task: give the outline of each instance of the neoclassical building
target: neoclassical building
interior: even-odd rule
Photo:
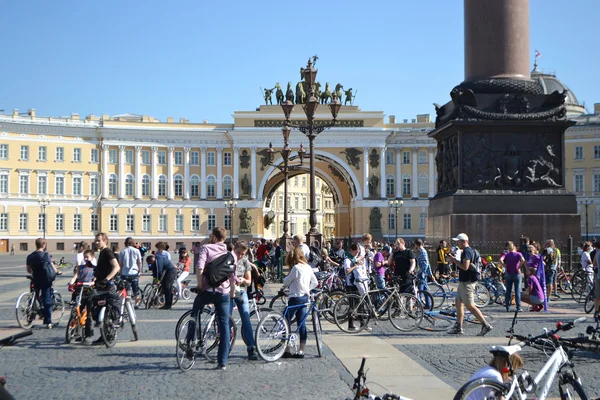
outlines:
[[[280,107],[268,105],[249,111],[234,111],[232,124],[192,123],[185,119],[160,121],[150,116],[129,114],[58,118],[37,116],[34,109],[22,114],[15,109],[12,114],[0,115],[0,251],[7,251],[14,245],[16,251],[31,251],[36,238],[46,235],[50,251],[67,250],[77,241],[90,240],[101,230],[109,235],[111,244],[120,246],[127,235],[152,246],[159,239],[168,241],[172,247],[205,240],[214,226],[232,228],[232,237],[239,237],[241,228],[245,237],[279,237],[282,232],[283,207],[282,174],[269,163],[268,147],[270,142],[277,151],[283,144],[281,129],[284,118]],[[364,111],[356,106],[342,106],[338,125],[321,133],[315,140],[316,173],[321,184],[318,192],[319,228],[326,238],[357,237],[368,231],[391,241],[396,235],[409,238],[425,237],[428,202],[436,194],[437,180],[435,164],[436,143],[427,136],[434,126],[427,113],[410,120],[397,120],[393,115],[386,118],[383,111]],[[600,106],[591,115],[587,115],[569,90],[569,114],[578,123],[566,133],[566,187],[577,193],[580,200],[590,199],[588,227],[591,235],[600,236],[600,129]],[[291,175],[290,220],[292,233],[305,233],[307,218],[302,183],[309,165],[305,161],[304,168]],[[548,91],[558,88],[568,90],[554,75],[533,71],[532,78],[539,80]],[[309,140],[295,129],[290,136],[290,147],[295,151]],[[316,120],[329,121],[330,115],[326,105],[317,110]],[[223,201],[229,199],[237,199],[232,221]],[[403,199],[403,206],[396,212],[387,206],[390,199]],[[305,117],[299,105],[292,112],[292,121],[302,121]],[[265,217],[270,211],[276,219],[266,228]],[[282,163],[278,154],[273,163]]]

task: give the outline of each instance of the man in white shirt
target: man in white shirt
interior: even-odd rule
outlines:
[[[119,264],[121,268],[121,277],[134,277],[131,284],[133,293],[136,299],[135,304],[136,310],[137,308],[138,301],[140,297],[139,280],[139,276],[142,269],[142,257],[140,251],[135,246],[135,241],[129,236],[125,241],[125,247],[119,254]]]

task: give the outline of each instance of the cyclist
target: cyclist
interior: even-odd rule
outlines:
[[[26,263],[26,271],[33,276],[33,282],[36,293],[36,296],[41,297],[41,302],[43,306],[43,323],[48,329],[52,329],[52,302],[51,295],[52,281],[48,281],[44,276],[43,271],[43,264],[46,262],[50,262],[50,257],[46,250],[46,240],[42,238],[38,238],[35,243],[36,245],[36,251],[32,252],[27,258]],[[56,267],[52,264],[54,271],[57,272]]]
[[[394,275],[400,279],[402,284],[400,289],[402,292],[406,292],[414,286],[414,276],[416,268],[416,261],[413,252],[407,249],[403,238],[398,238],[395,243],[396,250],[393,255],[393,257],[395,268]]]
[[[424,248],[423,241],[420,239],[416,239],[415,244],[417,251],[417,257],[418,271],[417,275],[419,283],[418,289],[424,291],[430,291],[427,283],[429,278],[434,282],[436,282],[432,272],[428,257],[427,251]],[[425,301],[427,309],[431,309],[430,298],[425,296]]]
[[[479,379],[489,379],[500,384],[506,383],[510,380],[509,370],[510,372],[509,365],[511,366],[513,372],[523,367],[524,363],[523,359],[518,353],[514,353],[508,357],[505,353],[496,352],[488,365],[477,371],[471,378],[469,382]],[[487,398],[489,389],[481,388],[476,391],[472,392],[466,400],[482,400]]]
[[[286,260],[286,265],[293,267],[287,277],[284,279],[283,286],[289,288],[288,306],[293,306],[307,303],[309,301],[308,296],[311,290],[318,286],[318,282],[312,268],[308,263],[301,247],[297,246],[292,249],[289,253]],[[282,358],[296,358],[300,359],[304,358],[304,351],[307,339],[307,330],[305,324],[301,324],[306,314],[306,306],[296,307],[287,315],[288,323],[291,323],[292,316],[295,314],[297,323],[299,326],[300,344],[298,353],[292,355],[288,344]]]
[[[87,283],[93,282],[94,278],[94,266],[93,262],[95,259],[95,251],[88,249],[83,252],[83,260],[84,264],[78,266],[74,276],[69,283],[68,290],[73,293],[72,303],[84,287],[75,288],[74,285],[76,282]],[[85,338],[83,339],[83,343],[88,345],[92,343],[93,332],[92,325],[92,296],[88,296],[81,300],[85,301],[85,307],[87,310],[87,316],[85,326]]]
[[[235,255],[237,256],[236,271],[235,297],[232,297],[230,303],[230,314],[233,310],[234,302],[237,307],[239,312],[242,324],[242,329],[247,342],[247,351],[249,360],[256,360],[258,359],[255,353],[255,348],[254,333],[250,318],[249,303],[246,289],[252,285],[252,265],[245,256],[248,250],[248,244],[244,241],[238,241],[234,248]]]
[[[177,278],[178,292],[181,297],[182,290],[182,283],[189,274],[191,263],[191,259],[189,256],[187,249],[180,250],[180,255],[179,259],[178,266],[181,270],[181,272]]]
[[[121,270],[121,278],[129,277],[133,278],[131,282],[131,288],[135,299],[134,306],[137,310],[140,299],[139,277],[142,267],[142,257],[140,251],[135,246],[134,238],[127,237],[125,241],[125,248],[120,251],[118,259]]]
[[[352,243],[343,263],[346,280],[346,288],[347,293],[350,293],[362,295],[368,290],[368,275],[364,263],[364,259],[359,259],[360,249],[358,243]],[[353,330],[357,329],[354,324],[354,320],[350,314],[348,321],[348,330]],[[349,304],[352,308],[356,306],[352,297]],[[372,330],[369,326],[366,330]]]
[[[173,286],[176,276],[176,270],[169,257],[168,258],[167,243],[160,241],[162,242],[157,242],[155,246],[157,250],[155,258],[155,268],[156,276],[160,277],[162,276],[161,284],[163,293],[165,297],[165,304],[159,309],[169,310],[171,309],[173,300]]]

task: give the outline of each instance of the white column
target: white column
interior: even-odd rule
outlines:
[[[419,197],[418,190],[418,148],[413,148],[412,151],[413,158],[412,169],[412,198],[417,198]]]
[[[119,178],[118,176],[119,184],[119,189],[118,198],[122,200],[125,196],[125,183],[126,179],[125,174],[125,151],[126,147],[122,145],[119,148]]]
[[[109,153],[109,145],[102,144],[102,181],[102,199],[107,199],[109,191],[108,189],[109,183],[108,163]]]
[[[238,199],[239,197],[239,148],[235,147],[233,149],[233,169],[234,167],[233,176],[233,198]]]
[[[401,163],[402,149],[396,149],[396,188],[395,186],[396,192],[396,198],[401,198],[402,196],[402,186],[403,180],[402,176]]]
[[[152,186],[151,199],[156,200],[158,197],[158,147],[152,147],[152,156],[151,154],[152,160]]]
[[[435,183],[434,154],[435,149],[434,147],[430,147],[429,149],[428,147],[429,155],[429,178],[428,176],[429,182],[428,180],[429,186],[429,192],[428,197],[432,199],[435,195]]]
[[[201,149],[201,184],[200,182],[201,188],[201,199],[205,199],[207,198],[206,177],[206,155],[207,149],[203,146]]]
[[[141,172],[141,156],[142,146],[136,146],[135,149],[135,199],[140,199],[142,191],[141,190],[142,185]]]
[[[190,197],[190,192],[189,188],[190,172],[189,166],[190,162],[190,147],[184,147],[184,199],[189,201]]]
[[[174,147],[168,147],[167,158],[168,156],[168,175],[167,179],[168,185],[168,200],[173,200],[174,198],[174,158]]]
[[[364,173],[364,191],[363,198],[367,199],[370,197],[369,188],[369,148],[364,146],[363,151],[364,167],[363,165]]]
[[[223,197],[223,181],[222,166],[223,162],[222,157],[223,149],[221,148],[217,148],[216,156],[217,174],[217,179],[216,177],[217,183],[217,191],[216,195],[217,199],[222,199]]]
[[[380,198],[385,200],[386,196],[387,177],[386,172],[386,163],[385,165],[386,159],[386,149],[384,146],[380,151],[380,175],[381,173],[380,180]]]
[[[256,147],[252,147],[251,150],[251,198],[256,200],[257,196],[257,190],[256,186],[257,178],[256,152]]]

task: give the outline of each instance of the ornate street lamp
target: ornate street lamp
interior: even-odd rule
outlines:
[[[46,236],[47,224],[46,211],[46,207],[50,205],[51,200],[47,197],[42,197],[38,198],[38,204],[40,205],[41,209],[41,213],[43,217],[43,237],[45,240]]]
[[[390,200],[389,202],[390,212],[392,212],[392,210],[395,210],[395,241],[398,237],[398,212],[400,208],[402,208],[403,204],[403,200],[400,200],[396,199],[394,200]]]
[[[281,104],[285,117],[284,131],[293,128],[297,129],[303,133],[309,139],[309,160],[310,190],[309,219],[310,229],[306,236],[306,241],[310,246],[317,242],[320,248],[322,241],[322,235],[317,228],[316,188],[315,179],[315,165],[314,138],[324,130],[335,126],[337,120],[337,116],[342,105],[340,101],[334,93],[329,106],[333,119],[328,122],[316,125],[314,119],[320,100],[316,97],[315,86],[317,71],[314,67],[312,60],[309,59],[307,66],[303,71],[303,75],[308,89],[308,95],[303,107],[304,112],[307,118],[307,123],[295,125],[290,122],[290,117],[295,104],[289,98]]]
[[[230,232],[230,240],[232,245],[233,243],[233,215],[234,211],[237,206],[237,202],[231,199],[229,200],[224,202],[225,207],[229,214],[230,220],[230,224],[229,228]]]
[[[275,154],[276,152],[273,148],[270,142],[268,151],[269,159],[269,164],[278,169],[283,174],[284,182],[284,205],[283,234],[280,240],[282,246],[285,251],[289,251],[292,245],[291,237],[288,233],[289,229],[288,191],[288,185],[289,173],[292,171],[300,170],[303,165],[303,162],[306,152],[302,144],[300,146],[298,153],[299,164],[290,165],[291,160],[290,155],[292,151],[289,147],[288,142],[290,130],[287,126],[283,127],[282,132],[284,139],[284,145],[280,152],[283,160],[283,164],[274,164]]]

